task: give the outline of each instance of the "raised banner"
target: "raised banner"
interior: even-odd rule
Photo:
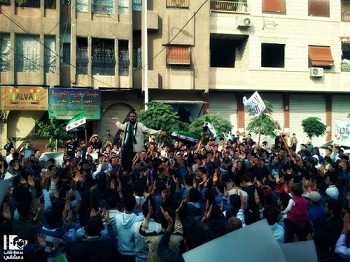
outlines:
[[[333,118],[333,139],[336,144],[341,144],[341,142],[346,142],[350,143],[350,121],[346,119],[339,119],[335,118],[334,120]]]
[[[101,116],[101,90],[89,89],[83,89],[61,88],[49,88],[49,118],[52,119],[70,120],[76,116],[81,112],[86,112],[86,120],[100,120]]]
[[[262,99],[257,91],[248,99],[244,96],[243,98],[243,102],[244,106],[249,107],[250,107],[253,112],[253,113],[255,116],[259,116],[266,108],[266,106]]]
[[[20,86],[16,87],[1,87],[1,110],[31,110],[44,111],[48,110],[48,93],[46,88],[38,87],[33,87]]]

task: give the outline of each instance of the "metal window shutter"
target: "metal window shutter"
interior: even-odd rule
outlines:
[[[303,127],[301,125],[302,120],[311,117],[319,117],[322,123],[326,124],[326,103],[325,96],[321,94],[290,94],[290,133],[296,133],[298,141],[298,150],[301,143],[305,143],[309,139],[303,131]],[[312,144],[315,146],[320,146],[326,142],[326,135],[318,137],[312,137]]]
[[[209,102],[210,114],[220,113],[223,118],[230,121],[231,122],[233,127],[231,131],[235,132],[237,128],[237,101],[236,94],[234,93],[210,93],[209,98]]]

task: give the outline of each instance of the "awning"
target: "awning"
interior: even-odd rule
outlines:
[[[334,60],[332,56],[330,47],[328,46],[309,46],[309,56],[312,66],[334,66]]]

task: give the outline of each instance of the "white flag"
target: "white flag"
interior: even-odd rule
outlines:
[[[257,91],[247,100],[245,96],[243,98],[243,102],[244,106],[249,106],[252,110],[255,116],[257,116],[261,114],[266,108],[266,106],[260,96],[258,92]]]

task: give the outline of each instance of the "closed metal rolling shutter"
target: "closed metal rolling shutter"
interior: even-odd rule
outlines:
[[[350,112],[350,95],[344,94],[336,94],[332,96],[332,119],[336,118],[341,119],[347,120],[348,119],[348,115]]]
[[[261,97],[264,101],[268,101],[273,106],[272,119],[276,121],[280,124],[281,129],[283,132],[284,124],[284,119],[283,102],[283,98],[282,94],[280,94],[274,93],[276,94],[268,93],[260,93],[259,91],[259,93]],[[252,116],[249,115],[248,111],[248,107],[245,107],[245,129],[247,134],[247,128],[249,123],[252,117]],[[274,138],[269,137],[265,136],[263,136],[259,139],[262,141],[259,142],[266,141],[270,144],[274,142]],[[253,139],[256,140],[258,139],[258,135],[256,134],[252,134]],[[245,97],[247,97],[247,99],[253,94],[249,94],[250,95]]]
[[[209,96],[209,104],[210,112],[211,114],[220,113],[224,119],[225,119],[229,120],[232,124],[233,128],[232,129],[232,133],[233,131],[234,133],[237,128],[237,103],[236,94],[232,92],[224,92],[220,93],[210,93]]]
[[[326,102],[324,94],[290,94],[290,133],[296,133],[298,140],[298,150],[301,143],[305,143],[308,139],[307,134],[303,132],[303,128],[301,124],[302,120],[303,120],[309,117],[318,117],[322,123],[326,124]],[[312,144],[315,146],[320,146],[326,142],[326,135],[319,137],[312,137]]]

